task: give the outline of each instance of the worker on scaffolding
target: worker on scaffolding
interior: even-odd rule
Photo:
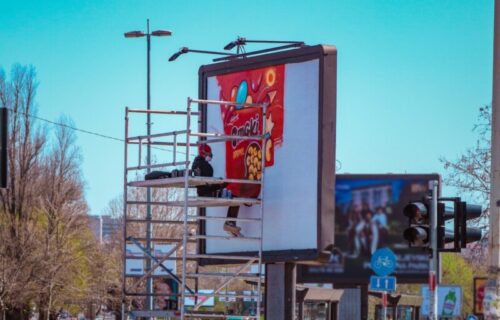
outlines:
[[[200,144],[198,147],[198,155],[194,160],[192,166],[192,171],[195,176],[200,176],[213,177],[213,168],[210,163],[213,157],[212,150],[208,144]],[[205,185],[196,187],[198,196],[213,197],[222,197],[223,195],[228,196],[228,192],[223,192],[227,186],[227,182],[219,185]],[[235,220],[225,221],[223,228],[225,231],[236,237],[242,236],[241,232],[241,228],[237,226]],[[227,214],[227,218],[232,218],[234,219],[238,217],[239,210],[239,206],[229,206]]]

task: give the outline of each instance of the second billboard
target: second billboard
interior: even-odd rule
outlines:
[[[386,247],[391,249],[396,255],[397,259],[395,274],[399,282],[425,282],[428,276],[429,256],[422,248],[409,248],[403,237],[403,231],[408,225],[408,219],[403,214],[403,209],[409,202],[421,200],[429,191],[429,184],[431,180],[440,180],[439,175],[435,174],[427,175],[396,175],[392,174],[378,175],[359,175],[341,174],[336,176],[335,199],[335,240],[328,263],[320,266],[302,266],[299,270],[299,281],[304,282],[327,282],[337,284],[358,284],[367,283],[373,273],[370,266],[370,257],[377,249]]]

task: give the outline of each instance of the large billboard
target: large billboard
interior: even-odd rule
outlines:
[[[379,248],[389,248],[396,254],[397,260],[395,273],[398,283],[411,282],[425,282],[428,276],[429,258],[428,252],[420,248],[410,248],[403,237],[403,230],[408,227],[408,219],[403,214],[403,208],[411,201],[418,201],[428,194],[430,180],[440,180],[437,174],[425,175],[410,174],[400,175],[389,174],[375,175],[340,174],[336,176],[335,199],[335,232],[335,245],[330,249],[331,254],[328,262],[323,265],[311,266],[301,266],[298,273],[299,281],[304,282],[326,282],[338,284],[367,284],[370,276],[374,274],[370,266],[371,255]]]
[[[203,116],[200,129],[203,131],[245,136],[261,134],[265,125],[266,142],[263,147],[260,140],[243,140],[212,144],[214,176],[238,179],[262,180],[261,160],[265,157],[264,186],[263,196],[264,210],[263,248],[265,261],[311,260],[317,258],[321,250],[333,243],[334,205],[333,194],[335,171],[336,59],[335,47],[317,45],[271,54],[207,65],[200,68],[200,97],[204,99],[269,104],[264,118],[261,107],[247,107],[241,108],[230,105],[215,105],[201,106]],[[260,244],[255,241],[233,241],[209,239],[201,242],[201,251],[210,254],[251,254],[258,250]],[[229,184],[228,188],[234,197],[259,197],[261,185],[249,184]],[[202,234],[228,236],[223,229],[223,221],[208,220],[201,225]],[[260,237],[260,224],[252,222],[237,222],[244,237]],[[238,218],[260,218],[260,205],[239,207]],[[206,208],[201,214],[222,217],[226,216],[228,208]]]

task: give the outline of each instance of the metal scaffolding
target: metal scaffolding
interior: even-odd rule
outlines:
[[[139,110],[126,108],[125,123],[124,208],[123,239],[123,311],[131,317],[161,317],[169,319],[208,318],[219,318],[224,319],[238,315],[199,310],[208,297],[231,299],[238,298],[251,299],[255,304],[255,315],[245,315],[245,319],[260,319],[261,313],[263,274],[262,254],[263,250],[263,235],[265,156],[261,157],[261,173],[260,180],[239,179],[229,179],[225,177],[215,177],[193,176],[190,171],[192,148],[204,143],[223,143],[233,140],[258,140],[264,147],[266,140],[266,104],[243,103],[209,100],[197,100],[188,98],[186,111]],[[253,136],[240,136],[206,132],[196,132],[191,129],[193,116],[198,116],[200,120],[205,109],[223,106],[221,105],[245,108],[262,108],[261,134]],[[134,113],[171,117],[185,117],[187,129],[139,136],[129,136],[129,116]],[[174,294],[178,307],[171,307],[170,310],[147,309],[139,303],[129,303],[138,299],[152,299],[166,294],[141,290],[146,282],[152,283],[154,278],[159,278],[154,270],[162,270],[163,276],[177,283],[179,290]],[[250,184],[261,185],[259,198],[223,197],[199,197],[192,191],[196,186],[219,185],[227,183]],[[260,224],[258,236],[240,236],[200,234],[200,223],[218,220]],[[258,253],[234,255],[200,253],[200,242],[208,240],[247,241],[257,242]],[[203,215],[199,208],[240,206],[251,205],[260,206],[260,218],[236,218]],[[164,163],[143,164],[141,160],[143,145],[155,148],[171,148],[173,158]],[[141,170],[149,170],[157,168],[174,168],[180,172],[180,176],[150,180],[138,178]],[[227,287],[235,280],[245,280],[256,284],[258,292],[247,294],[227,294]],[[130,191],[143,188],[155,188],[155,190],[181,190],[182,197],[172,198],[167,191],[151,200]],[[199,262],[203,259],[218,261],[222,264],[230,262],[233,267],[232,272],[222,272],[218,269],[210,272],[203,272]],[[134,275],[127,274],[127,263],[130,259],[148,261],[151,268]],[[159,217],[141,217],[141,213],[147,205],[170,210],[177,214]],[[209,293],[200,293],[198,289],[200,279],[211,279],[214,286]],[[160,255],[146,245],[149,239],[152,244],[158,243],[170,245],[168,252],[164,252]],[[129,165],[129,147],[137,145],[138,164]],[[164,227],[171,231],[167,236],[155,237],[153,226]],[[127,253],[127,245],[135,245],[142,253],[139,257]],[[172,269],[165,265],[169,260],[181,267]],[[249,273],[248,269],[257,263],[257,273]],[[193,306],[186,306],[187,298],[195,300]],[[198,105],[200,111],[195,113],[192,109],[192,105]],[[146,230],[146,235],[140,235],[137,230]],[[129,175],[135,171],[135,177],[129,180]],[[190,285],[194,282],[194,288]]]

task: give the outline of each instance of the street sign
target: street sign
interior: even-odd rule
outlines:
[[[389,275],[393,273],[396,267],[396,257],[394,253],[391,249],[387,248],[382,248],[377,250],[372,254],[371,261],[371,268],[377,275],[381,277]]]
[[[370,279],[370,285],[369,290],[372,291],[377,291],[392,292],[396,291],[396,277],[386,276],[371,276]]]

